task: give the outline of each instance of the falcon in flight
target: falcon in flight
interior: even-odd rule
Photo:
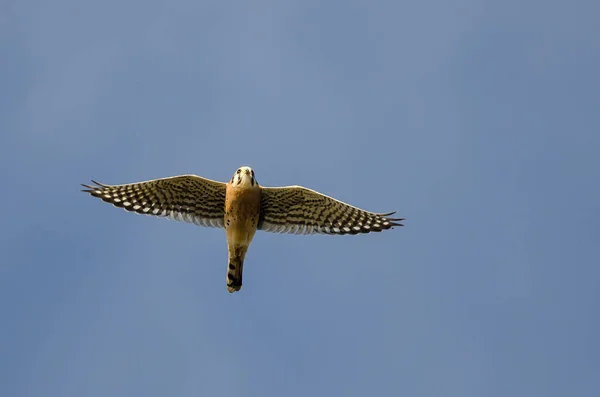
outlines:
[[[92,180],[95,186],[83,185],[87,193],[128,211],[168,218],[208,227],[225,228],[228,245],[228,266],[226,279],[228,292],[241,290],[244,259],[248,248],[257,230],[276,233],[343,235],[376,232],[402,225],[403,218],[391,218],[394,213],[374,213],[360,209],[310,189],[301,186],[263,187],[259,185],[251,168],[246,166],[238,169],[227,184],[194,175],[184,175],[122,185],[106,185]]]

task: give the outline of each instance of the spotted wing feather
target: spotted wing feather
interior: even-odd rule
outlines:
[[[390,218],[395,212],[381,214],[363,210],[340,201],[310,189],[298,186],[272,188],[266,187],[262,188],[261,203],[261,213],[258,228],[264,231],[278,233],[307,234],[336,234],[340,235],[376,232],[389,229],[395,226],[403,226],[400,222],[404,218]]]
[[[194,175],[178,176],[122,185],[107,185],[92,181],[97,186],[81,185],[87,188],[83,191],[125,210],[142,214],[158,216],[208,227],[224,227],[224,215],[226,184]]]

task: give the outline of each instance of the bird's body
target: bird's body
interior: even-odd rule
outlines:
[[[362,210],[312,190],[299,186],[275,187],[261,187],[255,179],[253,170],[248,167],[240,167],[227,184],[193,175],[185,175],[123,185],[106,185],[95,182],[97,186],[83,185],[88,193],[114,205],[136,213],[158,216],[164,216],[177,220],[195,223],[200,226],[225,228],[228,247],[227,288],[229,292],[239,291],[242,285],[243,266],[247,250],[257,230],[278,233],[311,234],[353,234],[377,232],[401,225],[402,218],[389,218],[393,213],[378,214]]]
[[[227,287],[230,292],[239,291],[242,285],[243,264],[247,250],[256,232],[258,224],[260,212],[261,187],[255,183],[253,177],[247,169],[243,169],[243,175],[234,176],[231,181],[227,184],[225,200],[225,227],[228,246],[228,262]],[[252,180],[245,177],[251,175]]]

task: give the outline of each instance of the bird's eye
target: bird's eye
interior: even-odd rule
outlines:
[[[237,172],[237,174],[240,174],[241,173],[241,169],[238,169]]]
[[[254,176],[254,172],[252,169],[251,172],[252,176]]]

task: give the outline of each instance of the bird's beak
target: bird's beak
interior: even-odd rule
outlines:
[[[244,169],[244,173],[247,175],[250,175],[250,171],[246,169],[245,171]]]

